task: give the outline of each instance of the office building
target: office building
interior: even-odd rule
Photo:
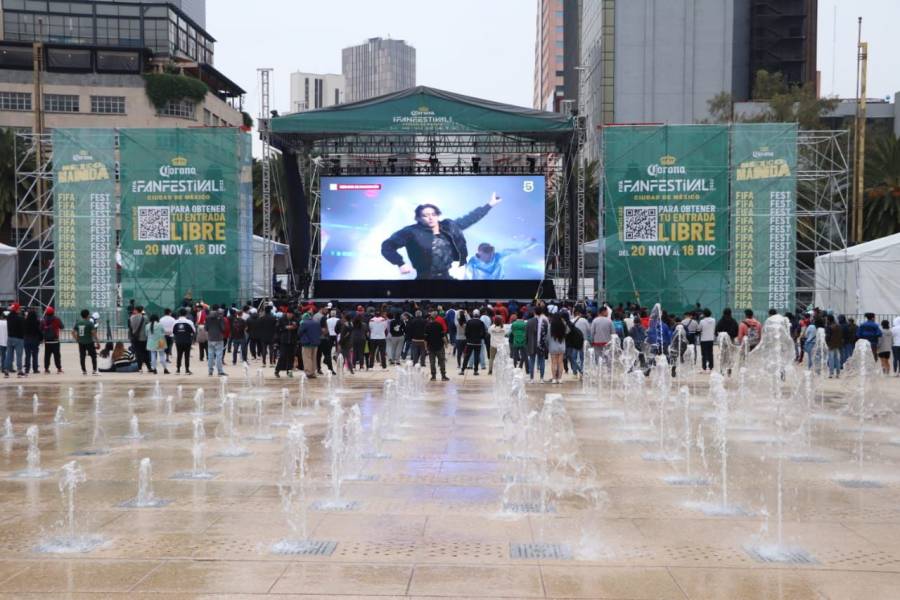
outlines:
[[[242,101],[245,91],[213,67],[215,39],[174,3],[150,2],[99,2],[74,0],[65,2],[2,0],[2,38],[0,42],[0,127],[31,128],[34,124],[34,41],[42,42],[42,96],[45,129],[76,127],[130,127],[243,126]],[[174,99],[159,108],[150,103],[142,74],[163,71],[178,73],[198,79],[206,84],[208,92],[202,100]],[[195,10],[204,2],[182,2]]]
[[[535,47],[533,108],[557,112],[561,110],[562,101],[568,99],[577,102],[580,73],[581,7],[580,0],[539,0],[537,18],[537,37]]]
[[[333,106],[344,102],[346,85],[344,76],[340,74],[320,74],[298,72],[291,73],[290,86],[290,112],[300,112]]]
[[[756,71],[782,72],[790,83],[816,82],[816,0],[631,0],[627,3],[610,0],[582,2],[580,47],[582,67],[580,106],[587,119],[588,142],[587,155],[591,159],[599,157],[599,126],[611,123],[693,123],[709,118],[709,101],[724,91],[739,103],[750,98]]]
[[[416,50],[402,40],[383,39],[376,36],[359,45],[342,49],[342,72],[346,82],[346,102],[355,102],[416,86]]]

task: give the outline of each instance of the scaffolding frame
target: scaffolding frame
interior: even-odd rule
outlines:
[[[270,114],[270,75],[273,69],[269,68],[258,68],[260,86],[260,112],[259,116],[262,151],[261,162],[261,194],[263,203],[262,210],[262,233],[264,247],[263,256],[263,269],[266,274],[265,295],[271,298],[273,289],[272,279],[274,258],[273,250],[271,224],[271,164],[272,156],[268,121]]]
[[[847,248],[849,197],[851,188],[850,151],[850,132],[846,130],[799,130],[798,135],[797,192],[796,215],[797,219],[796,236],[796,302],[799,307],[807,307],[813,304],[816,290],[815,275],[815,257]]]
[[[53,207],[54,181],[52,167],[52,133],[16,132],[14,145],[16,199],[13,220],[18,266],[17,279],[18,301],[25,306],[45,307],[51,305],[55,298],[55,287],[52,268],[54,257],[54,230]]]

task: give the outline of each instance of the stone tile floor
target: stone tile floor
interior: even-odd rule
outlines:
[[[728,474],[730,502],[747,509],[742,517],[711,517],[690,507],[689,501],[718,501],[719,462],[710,428],[706,434],[707,474],[714,484],[704,487],[668,486],[662,478],[682,471],[684,462],[650,462],[641,456],[656,449],[653,429],[640,432],[646,441],[623,440],[622,417],[617,401],[585,393],[579,383],[528,387],[530,403],[538,408],[545,392],[562,393],[579,438],[581,457],[594,467],[605,498],[599,510],[588,510],[576,499],[559,499],[552,514],[506,514],[501,507],[509,465],[489,376],[454,378],[449,384],[428,383],[399,439],[383,443],[390,458],[365,460],[364,471],[377,479],[344,483],[342,497],[359,503],[353,511],[307,513],[308,538],[336,543],[331,556],[284,556],[271,553],[271,544],[290,535],[277,490],[285,428],[272,428],[273,441],[241,440],[253,454],[242,458],[218,458],[217,380],[201,376],[158,376],[166,396],[185,386],[171,424],[151,395],[154,375],[87,377],[65,375],[0,381],[0,419],[11,416],[17,438],[0,442],[0,598],[257,598],[263,596],[310,598],[564,598],[717,600],[746,599],[900,599],[900,423],[891,416],[874,421],[865,435],[865,474],[878,477],[882,488],[846,488],[833,481],[838,473],[854,473],[858,439],[853,419],[840,413],[841,384],[828,381],[830,418],[813,421],[812,446],[830,462],[784,462],[784,540],[813,556],[813,564],[760,563],[745,550],[749,544],[773,539],[775,528],[777,448],[750,429],[732,432]],[[77,513],[81,527],[105,537],[105,545],[85,555],[37,554],[36,543],[56,529],[62,513],[56,473],[72,452],[89,446],[96,422],[104,429],[110,453],[76,457],[89,479],[77,491]],[[172,473],[190,468],[191,396],[198,385],[207,389],[208,468],[218,475],[211,481],[172,481]],[[310,451],[310,502],[329,495],[329,461],[322,444],[328,414],[296,417],[306,425]],[[351,376],[339,394],[344,407],[359,402],[365,424],[381,403],[383,371]],[[118,504],[135,496],[138,461],[152,458],[155,495],[173,501],[161,509],[126,509]],[[39,424],[43,465],[53,476],[40,480],[20,480],[12,475],[25,467],[25,428]],[[513,558],[511,544],[558,543],[571,550],[572,559]],[[280,417],[280,387],[296,391],[297,379],[276,380],[266,371],[269,419]],[[133,387],[143,440],[126,441],[129,414],[126,390]],[[708,427],[705,379],[697,376],[697,411],[690,422]],[[242,400],[239,431],[249,434],[255,427],[252,401]],[[96,419],[92,400],[98,382],[103,382],[104,412]],[[72,424],[57,428],[52,421],[57,405],[63,405]],[[895,405],[900,399],[900,384],[895,379],[881,387]],[[242,394],[238,367],[232,367],[231,390]],[[310,395],[323,397],[323,381],[309,382]],[[704,469],[696,450],[691,458],[696,472]],[[67,347],[66,364],[75,364],[74,354]],[[67,388],[74,388],[74,403],[67,401]],[[33,411],[32,394],[39,395],[40,405]]]

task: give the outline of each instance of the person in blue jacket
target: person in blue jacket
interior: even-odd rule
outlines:
[[[647,343],[649,344],[652,355],[665,355],[672,339],[672,332],[666,321],[664,312],[661,314],[655,310],[651,314],[649,324],[647,330]]]
[[[875,320],[875,313],[865,313],[866,321],[859,325],[857,332],[857,339],[864,339],[869,342],[872,348],[873,356],[877,361],[877,350],[878,340],[882,335],[881,328]]]

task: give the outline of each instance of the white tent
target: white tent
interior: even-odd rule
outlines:
[[[856,315],[872,312],[878,315],[900,315],[900,233],[816,257],[815,265],[816,306],[832,310],[840,314]]]
[[[17,251],[16,248],[0,244],[0,300],[14,300],[16,296]]]
[[[253,297],[256,298],[264,297],[269,295],[266,290],[271,287],[271,280],[267,281],[267,277],[272,278],[272,273],[266,274],[264,268],[265,246],[265,238],[255,235],[253,237],[252,255],[253,261]],[[287,255],[289,247],[285,244],[272,241],[272,246],[273,258],[282,255]]]

